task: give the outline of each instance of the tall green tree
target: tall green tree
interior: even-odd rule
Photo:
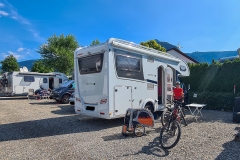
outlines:
[[[97,38],[96,40],[93,40],[91,44],[89,45],[92,46],[93,46],[101,43],[100,42]]]
[[[19,69],[19,65],[16,58],[11,54],[12,55],[7,56],[4,60],[0,62],[2,66],[2,72],[5,73],[3,72],[8,72],[19,71],[20,67]]]
[[[44,65],[55,70],[66,74],[70,74],[73,69],[74,65],[74,52],[77,47],[79,47],[78,43],[76,39],[73,35],[69,35],[65,36],[63,34],[59,36],[53,35],[52,37],[48,38],[47,43],[42,45],[37,52],[40,53],[41,56],[43,60]]]
[[[49,67],[48,67],[45,65],[44,64],[42,60],[39,60],[34,62],[32,67],[31,70],[32,72],[47,73],[55,71],[51,68]]]
[[[154,40],[150,40],[148,41],[139,43],[142,45],[150,48],[151,48],[164,52],[166,52],[166,49],[160,45]]]

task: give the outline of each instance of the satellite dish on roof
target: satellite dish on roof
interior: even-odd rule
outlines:
[[[20,68],[20,72],[28,72],[28,68],[24,66]]]
[[[24,66],[23,68],[23,72],[28,72],[28,68]]]

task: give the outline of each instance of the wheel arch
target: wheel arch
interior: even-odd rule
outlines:
[[[154,113],[156,111],[154,103],[154,100],[152,99],[146,99],[143,104],[141,108],[143,108],[147,105],[149,105],[153,107]]]

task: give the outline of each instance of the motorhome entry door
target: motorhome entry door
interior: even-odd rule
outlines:
[[[59,78],[56,78],[55,76],[54,80],[53,84],[54,83],[53,87],[55,88],[59,88],[60,84],[59,83]]]
[[[125,114],[125,113],[127,109],[132,107],[132,103],[131,92],[132,92],[131,90],[132,88],[128,86],[115,86],[114,90],[115,94],[115,111],[114,109],[115,116],[121,115]]]
[[[173,91],[173,70],[169,67],[167,67],[166,70],[166,77],[167,79],[166,80],[167,84],[166,82],[167,86],[167,97],[168,99],[172,99]]]

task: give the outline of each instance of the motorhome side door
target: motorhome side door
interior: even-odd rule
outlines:
[[[167,67],[165,73],[166,80],[167,92],[167,99],[171,100],[173,95],[173,70],[169,67]]]
[[[59,88],[59,78],[55,77],[54,78],[54,88]]]
[[[133,89],[129,86],[115,86],[114,89],[114,98],[115,106],[114,104],[115,108],[114,110],[115,116],[126,114],[125,113],[128,108],[132,108],[132,104],[131,91],[132,93],[131,89]]]

